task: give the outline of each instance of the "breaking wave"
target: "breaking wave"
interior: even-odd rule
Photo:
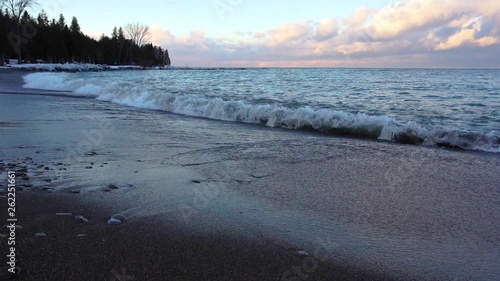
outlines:
[[[196,95],[188,93],[170,93],[166,90],[149,89],[130,82],[111,82],[96,78],[85,79],[81,78],[75,79],[68,74],[62,73],[33,73],[24,77],[25,83],[24,87],[48,90],[65,91],[61,94],[85,97],[92,97],[96,99],[133,107],[166,111],[178,114],[221,120],[257,124],[288,129],[316,131],[333,135],[358,137],[372,139],[384,140],[406,144],[431,145],[466,150],[475,150],[500,153],[500,134],[494,131],[484,134],[438,128],[429,128],[412,121],[404,123],[385,115],[375,116],[328,109],[318,109],[308,106],[285,106],[278,103],[260,103],[255,104],[250,101],[236,100],[225,100],[221,98]]]

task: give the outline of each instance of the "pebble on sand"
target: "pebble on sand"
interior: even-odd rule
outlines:
[[[77,237],[78,238],[86,237],[86,234],[78,234]]]
[[[78,215],[74,217],[75,219],[76,220],[80,222],[89,222],[87,221],[89,220],[84,217],[80,215]]]
[[[56,216],[72,216],[72,213],[56,213]]]
[[[48,192],[54,192],[54,188],[46,186],[42,187],[41,186],[41,190]]]
[[[106,187],[109,189],[114,189],[112,190],[119,189],[125,189],[133,187],[135,185],[129,184],[110,184]]]
[[[15,229],[20,230],[24,228],[20,225],[17,225],[16,223],[15,228]],[[8,225],[5,225],[4,224],[3,229],[7,229],[11,226]]]
[[[81,192],[81,191],[77,189],[74,189],[69,192],[76,194],[82,193]]]
[[[35,237],[39,238],[43,238],[47,236],[47,234],[43,232],[39,232],[35,234]]]
[[[122,214],[115,214],[110,217],[113,219],[114,219],[118,220],[122,222],[126,220],[126,217]]]
[[[110,218],[107,223],[109,225],[118,225],[122,223],[123,222],[119,220],[114,218]]]

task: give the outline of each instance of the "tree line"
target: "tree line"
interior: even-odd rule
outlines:
[[[71,22],[68,27],[65,17],[61,14],[58,19],[49,19],[46,13],[42,10],[35,19],[25,10],[19,20],[8,9],[0,10],[0,66],[7,60],[16,58],[23,62],[30,62],[65,63],[70,62],[115,65],[128,65],[157,66],[170,65],[170,59],[167,50],[147,42],[149,27],[138,24],[130,24],[125,27],[114,28],[110,37],[103,34],[98,40],[82,33],[80,26],[76,17],[72,18]]]

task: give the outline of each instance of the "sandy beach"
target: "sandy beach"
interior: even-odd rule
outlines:
[[[22,269],[16,280],[495,280],[500,278],[498,266],[500,251],[500,187],[500,158],[494,153],[459,151],[357,139],[331,137],[317,134],[197,118],[123,106],[93,99],[69,97],[64,93],[22,88],[22,72],[0,70],[0,167],[3,197],[7,186],[7,170],[17,171],[16,216],[22,229],[16,230],[16,266]],[[8,278],[5,265],[7,236],[2,236],[1,276]],[[125,218],[120,225],[108,225],[108,221],[113,214],[122,214]],[[7,225],[6,204],[2,204],[1,220]],[[87,222],[77,221],[74,216],[83,216]],[[39,231],[47,235],[43,238],[34,237]],[[8,229],[1,229],[0,234],[8,235]]]

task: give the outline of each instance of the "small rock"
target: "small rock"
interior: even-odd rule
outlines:
[[[44,238],[48,235],[47,234],[43,232],[39,232],[35,234],[35,237],[40,238]]]
[[[119,220],[114,218],[110,218],[107,223],[109,225],[118,225],[122,223],[123,222]]]
[[[78,233],[77,238],[81,238],[86,236],[86,234],[79,234]]]
[[[76,194],[82,193],[81,192],[81,191],[77,189],[74,189],[69,192]]]
[[[80,222],[89,222],[87,221],[89,220],[84,217],[80,215],[73,217],[76,218],[74,219]]]
[[[93,156],[98,154],[94,151],[90,151],[90,152],[85,153],[85,155],[89,156]]]
[[[113,190],[108,188],[103,188],[102,191],[106,192],[110,192]]]
[[[122,222],[126,220],[126,217],[122,214],[115,214],[110,217],[113,219],[114,219],[118,220]]]
[[[250,174],[250,176],[251,176],[258,179],[271,176],[274,174],[263,173],[261,174],[257,173],[259,174]]]
[[[192,183],[198,183],[198,184],[202,182],[198,180],[191,180]]]
[[[56,213],[56,216],[72,216],[72,213]]]
[[[51,169],[48,167],[43,168],[46,170],[47,170]]]
[[[16,223],[15,228],[15,229],[20,230],[24,228],[20,225],[17,225]],[[4,224],[3,229],[8,229],[10,225],[5,225]]]
[[[299,255],[304,256],[309,256],[309,255],[306,251],[302,250],[298,250],[296,253]]]
[[[52,182],[52,179],[45,179],[42,181],[47,182]]]
[[[85,169],[92,169],[92,166],[86,166]]]
[[[119,187],[118,186],[113,184],[109,184],[108,187],[110,189],[119,189]]]

